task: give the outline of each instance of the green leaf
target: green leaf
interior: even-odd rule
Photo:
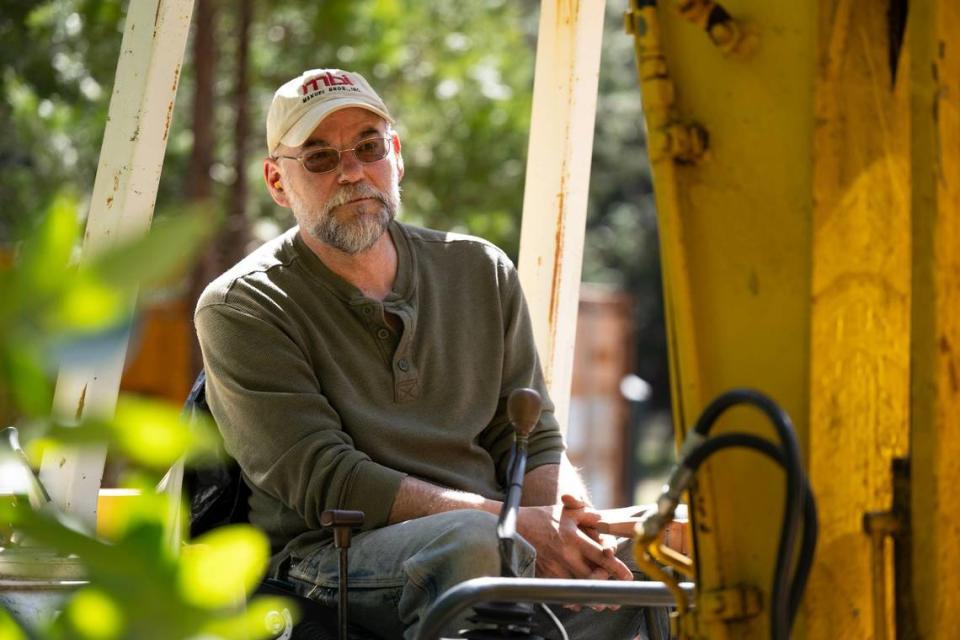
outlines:
[[[27,640],[27,636],[11,615],[2,607],[0,607],[0,638],[7,640]]]
[[[51,203],[38,230],[24,243],[20,268],[20,272],[25,279],[28,289],[36,293],[54,290],[61,286],[64,273],[69,263],[79,232],[76,200],[70,196],[60,192]]]
[[[80,425],[54,424],[42,438],[36,438],[30,442],[29,450],[33,451],[39,447],[73,445],[107,444],[139,466],[143,470],[164,471],[183,456],[202,459],[216,458],[220,439],[211,420],[197,417],[188,422],[183,419],[179,408],[164,401],[150,399],[130,394],[122,394],[118,401],[114,417],[110,420],[87,416]]]
[[[121,246],[109,249],[91,262],[91,268],[104,282],[117,287],[152,286],[160,283],[186,268],[197,251],[212,229],[211,217],[198,207],[186,207],[181,214],[158,220],[147,234]]]
[[[137,528],[146,525],[163,524],[168,516],[170,505],[170,496],[164,493],[157,493],[154,482],[148,486],[135,489],[109,490],[109,492],[101,491],[100,499],[98,503],[98,534],[109,540],[123,540]]]
[[[49,323],[52,329],[62,332],[85,332],[98,330],[115,325],[125,319],[131,307],[131,295],[115,287],[111,287],[87,272],[81,271],[74,279],[51,311]]]
[[[65,614],[70,624],[80,637],[92,640],[104,640],[120,637],[124,627],[124,613],[113,598],[103,591],[95,587],[87,587],[77,592],[69,601]]]
[[[22,413],[32,417],[45,415],[49,412],[52,401],[52,386],[43,365],[43,360],[38,351],[29,344],[8,344],[5,353],[1,352],[2,364],[0,372],[11,390],[17,406]]]
[[[181,420],[179,409],[167,403],[124,394],[119,400],[114,421],[115,444],[126,454],[142,465],[154,468],[166,468],[187,453],[193,441],[188,425]]]
[[[269,545],[264,535],[252,527],[244,525],[234,525],[216,529],[196,539],[193,544],[185,548],[180,566],[179,582],[181,591],[185,599],[194,605],[206,608],[229,607],[243,601],[263,577],[269,557]]]

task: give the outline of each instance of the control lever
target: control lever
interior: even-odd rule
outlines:
[[[334,533],[334,546],[339,549],[338,568],[339,572],[338,583],[338,612],[339,640],[348,640],[348,615],[347,611],[348,601],[348,555],[353,529],[362,526],[364,518],[363,512],[346,510],[326,510],[321,513],[320,524],[325,528],[332,528]]]
[[[542,401],[538,392],[527,387],[511,391],[507,403],[507,416],[515,432],[515,442],[507,468],[505,496],[498,521],[497,532],[501,564],[501,577],[516,577],[512,562],[516,540],[516,524],[521,498],[527,458],[527,448],[529,435],[538,423],[542,408]],[[487,602],[473,607],[474,615],[470,620],[481,625],[481,628],[462,632],[461,637],[477,640],[499,639],[509,637],[537,639],[533,632],[533,607],[530,603],[514,602]]]
[[[514,429],[516,438],[510,464],[508,465],[506,494],[498,522],[497,533],[500,544],[501,566],[501,575],[505,577],[515,577],[511,562],[516,535],[516,524],[521,498],[527,458],[527,448],[529,435],[538,423],[542,409],[542,399],[537,391],[527,388],[522,388],[511,391],[507,403],[507,414],[511,425]]]

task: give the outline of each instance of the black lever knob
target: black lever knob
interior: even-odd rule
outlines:
[[[363,526],[364,513],[360,511],[342,510],[331,509],[321,512],[321,526],[326,527],[336,527],[340,526],[357,527]]]
[[[508,398],[507,407],[508,418],[516,431],[518,436],[525,437],[533,430],[539,420],[542,409],[542,399],[538,392],[529,388],[520,388],[511,392]]]
[[[334,542],[336,548],[349,548],[352,535],[352,529],[362,526],[364,517],[363,512],[347,510],[331,510],[322,511],[320,522],[322,527],[334,529]]]

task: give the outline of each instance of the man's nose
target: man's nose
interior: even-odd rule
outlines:
[[[340,154],[340,163],[337,172],[338,182],[342,184],[347,184],[357,182],[362,176],[362,164],[351,150]]]

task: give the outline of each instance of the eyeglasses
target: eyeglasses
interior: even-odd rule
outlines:
[[[389,153],[392,137],[388,136],[365,138],[357,143],[355,147],[348,149],[339,149],[331,147],[325,147],[311,148],[296,156],[279,155],[274,158],[293,159],[299,161],[303,168],[312,173],[325,173],[333,171],[339,166],[342,154],[352,152],[359,162],[366,164],[373,163],[383,159]]]

